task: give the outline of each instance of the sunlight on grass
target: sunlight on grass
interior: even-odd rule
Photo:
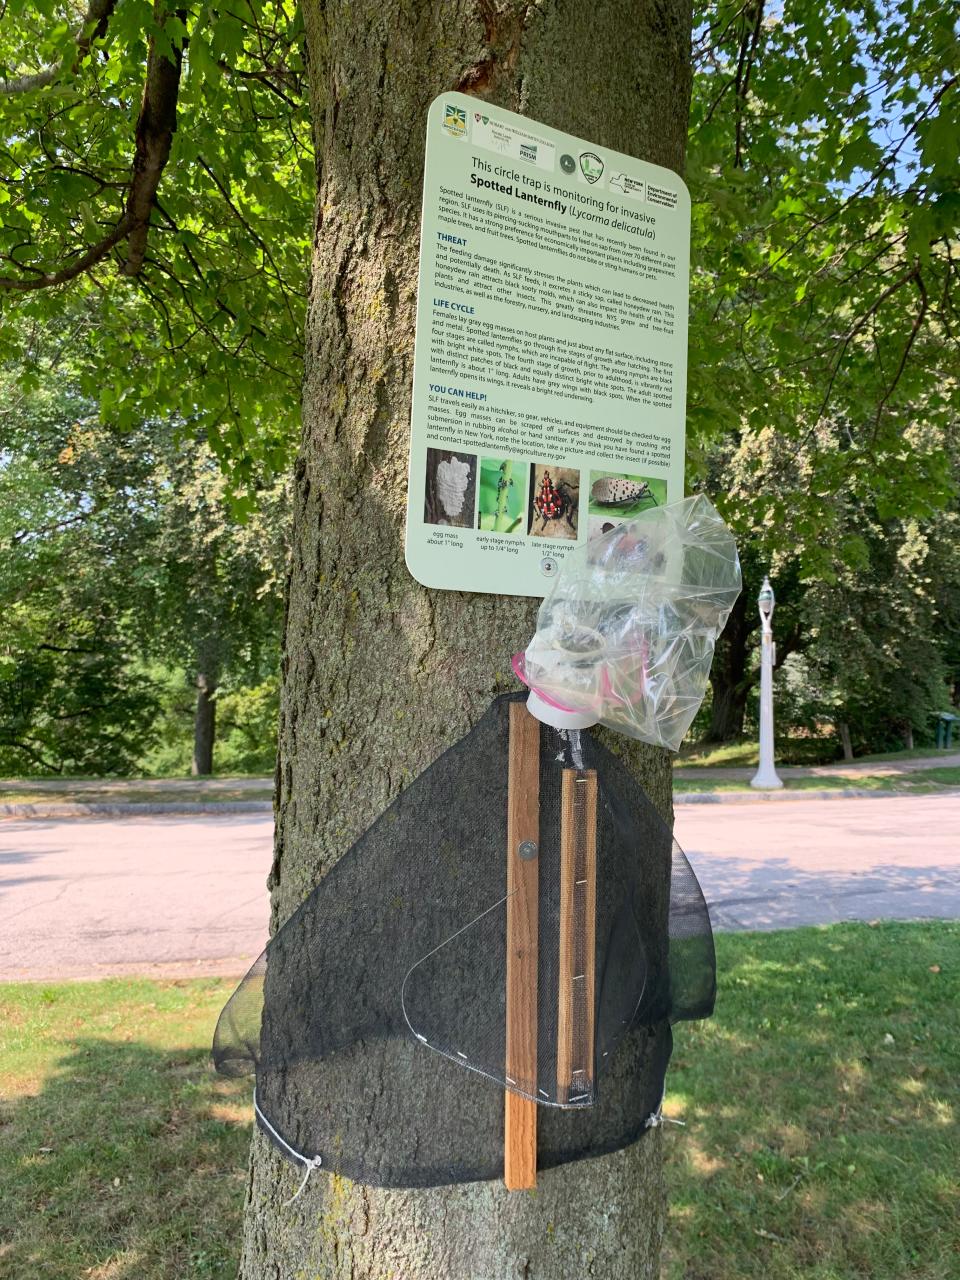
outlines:
[[[233,984],[228,981],[155,982],[135,980],[42,987],[27,985],[0,986],[0,1238],[0,1275],[60,1280],[107,1276],[112,1280],[188,1280],[232,1277],[235,1273],[250,1119],[246,1083],[218,1080],[209,1068],[208,1047],[214,1021]]]
[[[791,792],[847,791],[899,794],[934,794],[960,786],[960,767],[931,768],[916,772],[880,775],[859,774],[848,776],[821,774],[810,776],[784,776],[784,789]],[[708,792],[754,794],[748,779],[716,778],[704,767],[702,776],[675,778],[673,785],[676,795]]]
[[[960,925],[848,925],[764,935],[724,935],[718,939],[719,996],[713,1036],[703,1028],[677,1028],[675,1058],[668,1082],[668,1111],[688,1126],[666,1129],[671,1226],[663,1280],[955,1280],[960,1241],[956,1063],[960,1038]]]
[[[665,1112],[686,1124],[665,1129],[670,1216],[663,1280],[955,1280],[960,1238],[956,1061],[960,1042],[960,925],[854,925],[718,938],[719,994],[715,1019],[678,1027]],[[0,986],[0,1274],[49,1280],[232,1280],[236,1270],[250,1122],[247,1082],[222,1080],[210,1071],[207,1053],[214,1020],[233,983],[215,980],[168,982],[133,980],[51,986]]]

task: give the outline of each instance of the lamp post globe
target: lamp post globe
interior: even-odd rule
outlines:
[[[768,576],[765,576],[758,598],[758,608],[762,625],[761,645],[760,733],[759,738],[759,766],[750,784],[754,789],[772,790],[781,789],[784,785],[776,771],[774,759],[773,708],[773,669],[776,659],[771,620],[775,605],[775,595]]]
[[[766,626],[770,622],[775,605],[775,596],[771,583],[766,575],[762,587],[758,597],[758,606],[762,622]]]

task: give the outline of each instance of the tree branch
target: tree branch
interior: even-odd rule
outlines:
[[[112,248],[123,239],[127,231],[126,219],[122,218],[109,234],[79,257],[69,266],[56,271],[38,272],[38,274],[27,279],[12,277],[0,277],[0,289],[7,289],[25,292],[58,285],[66,282],[85,272],[105,258]],[[23,269],[38,270],[31,267]]]
[[[146,79],[142,104],[136,128],[136,149],[130,190],[123,219],[127,224],[128,256],[122,270],[123,275],[134,276],[141,271],[145,254],[151,213],[162,173],[168,159],[177,122],[176,117],[184,42],[172,44],[173,59],[159,52],[155,36],[149,43]],[[167,12],[161,0],[155,4],[155,18],[160,26]],[[177,10],[176,15],[185,27],[187,14],[185,10]]]
[[[136,276],[141,271],[145,257],[151,214],[162,174],[168,159],[177,122],[176,117],[184,47],[186,42],[171,42],[172,59],[158,49],[156,37],[150,37],[143,98],[135,132],[135,154],[124,212],[112,230],[68,265],[54,271],[43,271],[33,267],[24,268],[36,273],[29,278],[0,277],[0,289],[26,292],[63,284],[88,271],[105,258],[116,245],[126,239],[128,243],[127,258],[121,269],[123,275]],[[153,11],[160,27],[170,12],[161,0],[157,0]],[[183,9],[174,14],[185,27],[187,14]],[[106,4],[109,0],[91,0],[92,4]]]
[[[103,40],[109,20],[118,0],[89,0],[89,4],[76,40],[76,52],[70,69],[74,73],[87,56],[94,40]],[[0,94],[21,94],[45,87],[55,81],[63,69],[63,59],[35,73],[8,80],[0,80]]]
[[[0,744],[22,751],[30,758],[51,772],[59,774],[63,772],[63,761],[58,765],[44,757],[40,752],[33,748],[24,741],[16,738],[0,729]]]
[[[912,348],[927,312],[929,305],[928,294],[918,269],[913,277],[920,294],[920,302],[909,334],[893,377],[878,404],[871,439],[871,444],[875,443],[883,413],[899,382],[905,369]]]
[[[917,279],[919,275],[919,267],[915,264],[900,276],[880,294],[866,312],[859,317],[846,334],[837,353],[824,397],[817,415],[818,420],[824,416],[831,397],[836,378],[849,344],[875,314],[887,299],[897,292],[911,280]]]
[[[754,24],[748,41],[745,34],[742,44],[736,74],[735,149],[734,168],[743,168],[744,117],[749,91],[749,84],[760,38],[764,9],[764,0],[756,0]]]

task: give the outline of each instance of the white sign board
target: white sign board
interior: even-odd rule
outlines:
[[[413,577],[428,587],[522,595],[545,595],[565,555],[587,539],[652,505],[682,499],[683,483],[690,209],[686,186],[672,173],[460,94],[447,92],[433,102],[428,115],[412,417],[406,560]]]

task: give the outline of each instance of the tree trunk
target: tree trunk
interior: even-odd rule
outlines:
[[[854,759],[850,730],[849,726],[847,722],[842,721],[838,723],[838,728],[843,754],[843,760],[851,763]]]
[[[215,738],[216,695],[216,684],[208,675],[201,673],[196,676],[197,697],[195,710],[194,733],[194,746],[191,772],[192,776],[205,776],[213,773],[213,754]]]
[[[444,89],[460,89],[592,140],[680,170],[683,158],[689,93],[690,0],[658,0],[657,4],[540,0],[437,4],[424,0],[358,0],[350,6],[307,0],[305,14],[318,159],[319,195],[308,323],[303,437],[297,467],[292,559],[283,668],[275,857],[270,880],[273,924],[281,923],[406,783],[475,723],[495,692],[511,686],[510,657],[531,635],[537,600],[426,591],[404,568],[403,537],[425,115],[430,101]],[[241,1280],[347,1280],[567,1280],[574,1276],[650,1280],[657,1275],[664,1215],[660,1135],[657,1129],[626,1151],[540,1174],[537,1194],[510,1193],[498,1181],[416,1191],[375,1189],[318,1173],[296,1203],[285,1208],[298,1175],[259,1135],[254,1137],[240,1272]],[[619,742],[616,746],[668,819],[671,773],[666,752]]]
[[[710,674],[711,694],[710,719],[705,741],[719,743],[732,741],[742,737],[747,696],[756,677],[747,674],[748,647],[753,627],[747,617],[748,601],[745,592],[741,592],[718,641]]]

